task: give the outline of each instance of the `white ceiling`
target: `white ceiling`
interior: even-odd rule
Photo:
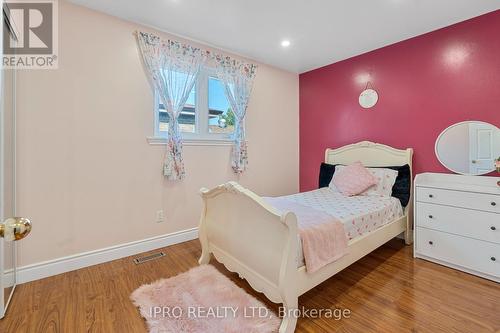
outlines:
[[[477,16],[500,8],[500,0],[145,0],[71,0],[72,2],[116,16],[211,45],[268,64],[290,71],[300,73],[338,61]],[[288,48],[282,48],[281,41],[285,39],[290,40],[291,44]]]

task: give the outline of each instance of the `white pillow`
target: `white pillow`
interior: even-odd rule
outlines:
[[[368,196],[378,196],[391,197],[392,193],[392,187],[394,186],[396,179],[398,175],[398,171],[390,169],[384,168],[368,168],[369,171],[374,175],[378,182],[375,186],[373,186],[359,195]]]
[[[377,180],[377,183],[358,195],[367,196],[376,196],[391,197],[392,193],[392,188],[395,183],[396,179],[398,175],[398,171],[386,168],[370,168],[366,168],[374,175]],[[342,165],[336,165],[335,173],[340,170],[345,166]],[[329,187],[335,191],[339,191],[335,187],[331,181]]]

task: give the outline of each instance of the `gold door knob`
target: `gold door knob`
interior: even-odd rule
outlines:
[[[32,226],[30,220],[26,218],[20,217],[12,217],[7,219],[2,223],[0,223],[0,237],[2,237],[7,241],[15,241],[20,240],[26,237],[30,233]]]

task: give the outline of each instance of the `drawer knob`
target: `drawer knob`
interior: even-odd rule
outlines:
[[[427,195],[430,197],[428,198],[433,198],[433,195],[431,194]]]
[[[492,207],[493,206],[496,206],[496,202],[491,202]]]
[[[431,245],[433,245],[433,241],[431,241],[427,242]]]
[[[429,219],[433,219],[433,215],[429,215],[429,217],[428,215]]]
[[[494,230],[495,232],[496,228],[495,226],[491,226],[490,228],[493,232]]]
[[[489,258],[492,260],[490,261],[496,261],[496,258],[494,257]]]

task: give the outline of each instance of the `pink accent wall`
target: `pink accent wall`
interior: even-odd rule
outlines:
[[[429,172],[447,172],[434,155],[434,143],[441,131],[453,123],[466,120],[481,120],[500,126],[500,10],[361,55],[311,71],[300,75],[300,191],[315,189],[317,185],[319,167],[324,158],[324,150],[329,147],[336,147],[364,140],[382,143],[401,148],[414,147],[414,173]],[[358,103],[358,96],[365,87],[367,75],[379,95],[378,105],[369,110],[362,109]]]

